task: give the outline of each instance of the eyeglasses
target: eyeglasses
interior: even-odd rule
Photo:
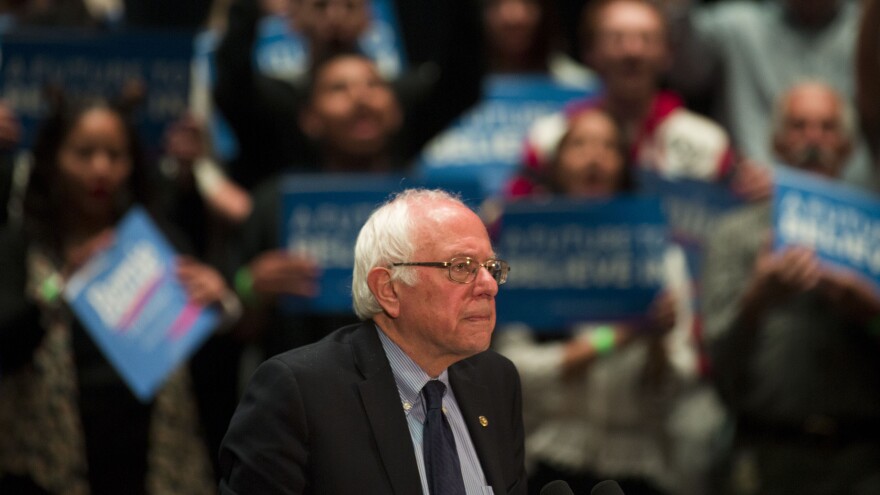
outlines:
[[[469,257],[456,257],[449,261],[445,262],[409,262],[393,263],[392,266],[420,266],[442,268],[448,268],[448,278],[456,283],[467,284],[473,282],[480,267],[485,267],[499,285],[505,284],[510,268],[509,263],[503,260],[491,259],[481,263]]]

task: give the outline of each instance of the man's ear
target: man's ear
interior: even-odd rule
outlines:
[[[400,303],[396,289],[391,277],[391,273],[387,268],[381,267],[375,267],[368,273],[367,280],[368,286],[371,292],[379,304],[387,315],[392,318],[397,318],[400,313]]]

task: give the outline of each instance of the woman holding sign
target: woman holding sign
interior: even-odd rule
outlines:
[[[587,493],[594,484],[606,478],[617,478],[627,494],[681,493],[682,482],[671,454],[674,448],[669,420],[686,383],[696,377],[697,353],[691,334],[693,319],[689,281],[682,251],[669,248],[664,261],[665,289],[656,296],[645,318],[636,323],[588,321],[543,333],[519,324],[500,329],[496,343],[499,350],[515,362],[523,381],[528,454],[532,463],[529,487],[540,487],[554,479],[566,479],[577,493]],[[527,194],[522,180],[515,181],[512,196],[556,195],[574,198],[609,199],[631,188],[618,127],[608,114],[592,108],[558,124],[555,151],[542,176],[531,177]]]
[[[150,400],[134,395],[122,378],[118,362],[110,363],[106,346],[99,347],[82,318],[73,312],[66,283],[77,276],[116,241],[122,217],[136,204],[149,204],[145,163],[134,131],[128,123],[126,112],[103,101],[69,103],[60,100],[41,129],[34,146],[34,164],[25,198],[25,215],[21,227],[0,232],[0,256],[3,268],[0,283],[0,440],[0,493],[174,493],[197,494],[214,492],[208,454],[200,437],[197,413],[187,375],[182,369],[171,375]],[[186,291],[187,307],[200,308],[218,303],[229,291],[218,272],[186,256],[177,262],[176,277]],[[91,293],[96,304],[104,300],[111,305],[125,299],[138,274],[148,273],[152,262],[164,260],[141,256],[125,277],[114,277],[106,286],[115,290]],[[146,295],[136,294],[138,303],[123,312],[122,319],[131,320],[149,309]]]

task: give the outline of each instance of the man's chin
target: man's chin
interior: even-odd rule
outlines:
[[[652,79],[644,78],[641,77],[636,79],[631,76],[621,77],[618,81],[614,92],[618,97],[630,100],[642,100],[652,95],[656,92],[656,85]]]
[[[495,321],[493,317],[491,320],[485,320],[477,322],[469,322],[468,328],[471,338],[470,340],[474,343],[473,347],[485,350],[482,346],[488,347],[495,328]]]
[[[352,156],[372,156],[381,154],[386,148],[386,143],[388,140],[384,135],[375,134],[364,136],[354,136],[349,138],[348,142],[341,144],[339,148],[345,148],[347,153]]]

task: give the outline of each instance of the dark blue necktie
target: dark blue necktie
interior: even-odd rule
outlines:
[[[437,380],[430,380],[422,390],[424,395],[427,410],[423,433],[423,450],[425,467],[430,495],[466,495],[453,433],[445,416],[442,411],[442,398],[446,389],[445,385]]]

